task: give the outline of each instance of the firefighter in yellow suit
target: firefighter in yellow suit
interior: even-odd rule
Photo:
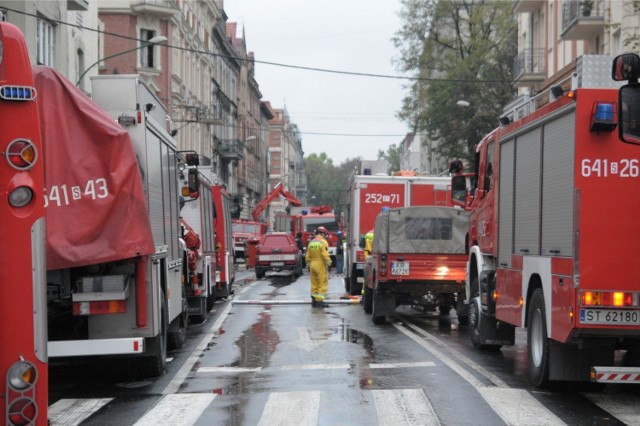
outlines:
[[[331,264],[331,261],[328,248],[328,244],[323,234],[326,234],[324,227],[319,227],[316,231],[316,237],[309,242],[305,257],[305,261],[309,268],[311,280],[311,303],[313,307],[327,307],[325,302],[328,284],[328,269]]]

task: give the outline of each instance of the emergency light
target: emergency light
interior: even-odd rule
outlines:
[[[603,131],[610,132],[614,130],[617,126],[615,108],[615,103],[605,102],[595,102],[592,110],[590,124],[590,131],[594,131],[598,132]]]
[[[34,100],[36,97],[36,89],[32,87],[25,86],[5,85],[0,87],[0,98],[7,100],[15,100],[19,101]]]

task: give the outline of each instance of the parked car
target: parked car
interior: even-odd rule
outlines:
[[[303,263],[303,256],[293,236],[284,232],[273,232],[262,236],[256,248],[256,253],[255,274],[258,279],[265,277],[266,271],[277,271],[290,270],[295,279],[302,275]]]

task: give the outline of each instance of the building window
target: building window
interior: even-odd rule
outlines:
[[[155,49],[153,43],[140,50],[140,64],[142,68],[157,68],[157,62],[158,60],[155,55]],[[143,29],[140,33],[141,44],[147,42],[156,36],[156,32],[152,30],[147,30]]]
[[[75,67],[76,77],[77,78],[84,73],[85,69],[85,65],[84,54],[82,49],[78,49],[77,52]],[[84,90],[84,78],[80,83],[80,88]]]
[[[37,48],[37,64],[52,67],[54,66],[54,28],[51,23],[43,19],[37,19],[37,38],[36,42]]]

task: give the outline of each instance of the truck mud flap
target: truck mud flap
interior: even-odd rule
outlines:
[[[389,293],[385,293],[373,292],[373,302],[375,314],[379,316],[387,315],[395,313],[396,307],[396,300],[395,295]]]
[[[189,316],[199,316],[206,315],[207,312],[206,299],[205,297],[187,297],[188,305],[188,312]]]

